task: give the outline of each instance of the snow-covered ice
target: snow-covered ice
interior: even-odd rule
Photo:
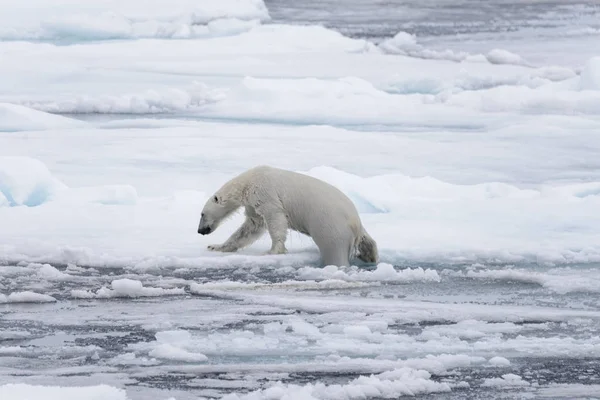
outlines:
[[[112,280],[111,285],[112,289],[104,287],[100,288],[94,293],[90,291],[80,290],[72,290],[70,295],[74,298],[80,298],[85,299],[96,298],[100,299],[104,298],[123,297],[137,298],[138,297],[149,297],[169,295],[179,295],[184,294],[183,288],[175,288],[169,289],[144,287],[141,281],[124,278],[125,279]]]
[[[56,129],[81,128],[86,126],[86,123],[57,115],[50,114],[15,104],[5,103],[0,103],[0,132],[23,131],[35,130]]]
[[[176,0],[168,3],[156,2],[146,5],[134,0],[117,1],[113,0],[102,0],[91,3],[66,0],[50,3],[38,0],[27,0],[15,5],[5,0],[0,3],[3,9],[0,37],[5,40],[56,40],[60,39],[93,40],[154,37],[185,38],[196,36],[203,36],[215,30],[211,24],[216,24],[216,34],[223,30],[218,26],[236,27],[242,21],[264,21],[269,19],[268,11],[262,0],[227,0],[216,3],[209,0]]]
[[[600,212],[600,55],[597,48],[600,10],[590,2],[532,2],[515,8],[503,2],[438,2],[435,9],[417,1],[394,2],[255,0],[141,2],[136,0],[81,2],[71,0],[0,2],[0,252],[0,398],[160,400],[358,399],[424,396],[435,398],[537,398],[597,395],[600,382]],[[267,255],[269,236],[234,254],[209,252],[206,245],[224,241],[244,218],[240,212],[208,237],[196,234],[202,204],[224,181],[257,164],[269,164],[317,177],[339,188],[354,202],[368,231],[378,243],[381,259],[376,265],[320,266],[318,250],[309,238],[293,232],[287,240],[288,255]]]
[[[0,303],[35,303],[54,302],[57,300],[51,296],[45,294],[37,293],[29,291],[25,291],[21,292],[13,292],[6,295],[0,295]]]

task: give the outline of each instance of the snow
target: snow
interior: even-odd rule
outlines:
[[[5,400],[19,400],[41,398],[52,400],[58,399],[63,400],[74,400],[84,398],[91,400],[127,400],[127,396],[125,390],[116,388],[106,385],[102,385],[83,387],[70,387],[48,386],[21,384],[6,384],[0,386],[0,397]]]
[[[420,267],[396,271],[391,265],[402,259],[465,259],[477,262],[492,258],[506,262],[534,260],[545,263],[597,262],[600,258],[600,248],[594,234],[599,221],[594,211],[600,204],[600,197],[596,195],[597,183],[582,185],[549,184],[526,188],[495,182],[466,185],[453,184],[429,177],[415,178],[401,174],[386,174],[364,177],[329,167],[318,167],[304,172],[334,184],[354,200],[371,235],[377,239],[383,261],[375,271],[330,268],[315,270],[310,265],[299,273],[303,280],[328,279],[365,282],[374,281],[439,281],[438,272]],[[292,251],[289,257],[255,257],[267,246],[266,237],[252,247],[233,254],[217,254],[206,251],[206,245],[225,238],[242,219],[239,214],[208,238],[193,234],[197,228],[198,212],[208,193],[218,188],[220,182],[235,175],[231,173],[211,177],[189,174],[189,182],[204,178],[204,191],[189,191],[171,195],[146,196],[134,185],[111,185],[66,187],[37,159],[7,157],[0,164],[2,191],[12,205],[44,205],[35,212],[12,212],[12,207],[0,207],[0,216],[13,229],[0,232],[6,249],[5,256],[18,261],[16,254],[26,255],[25,260],[32,262],[84,263],[88,265],[131,264],[144,268],[159,266],[165,262],[179,266],[208,266],[216,263],[245,262],[257,265],[274,262],[314,262],[314,246],[308,238],[290,235],[289,241]],[[529,280],[544,279],[544,285],[558,291],[597,290],[594,278],[551,281],[553,276],[540,277],[538,272],[524,272]],[[186,128],[179,133],[196,136],[193,141],[200,140],[195,129]],[[150,141],[142,136],[134,142],[160,143],[162,135]],[[183,144],[181,148],[193,158],[198,151]],[[167,180],[172,172],[158,167],[156,172]],[[146,164],[146,156],[134,152],[137,162]],[[48,235],[45,229],[34,229],[39,225],[52,228],[53,235]],[[162,246],[166,238],[177,247]],[[203,134],[211,135],[209,124]],[[76,233],[84,226],[87,234]],[[131,239],[128,243],[121,240],[125,235]],[[166,129],[163,134],[172,135],[172,130]],[[79,217],[65,218],[66,214]]]
[[[104,185],[106,186],[89,187],[71,188],[67,191],[64,191],[56,196],[55,200],[65,204],[88,203],[94,203],[106,205],[135,205],[138,201],[138,196],[136,188],[130,185]]]
[[[59,129],[80,128],[86,126],[85,123],[61,116],[50,114],[15,104],[5,103],[0,103],[0,132],[39,130],[52,129]]]

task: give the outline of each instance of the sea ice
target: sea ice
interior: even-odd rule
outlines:
[[[580,77],[580,90],[600,90],[600,57],[593,57],[588,60],[582,70]]]
[[[531,385],[531,383],[522,379],[519,375],[511,374],[505,374],[500,378],[486,378],[481,386],[488,387],[510,388],[519,387],[526,387]]]
[[[72,129],[85,127],[87,124],[83,122],[57,115],[53,115],[42,111],[38,111],[30,108],[15,104],[7,103],[0,103],[0,132],[23,131],[31,131],[51,129]]]
[[[503,357],[497,356],[495,357],[494,357],[489,360],[489,364],[496,366],[508,366],[511,364],[509,360]]]
[[[333,398],[343,400],[377,398],[391,398],[405,395],[414,396],[420,394],[447,392],[452,391],[447,383],[441,383],[430,380],[431,376],[427,371],[402,368],[376,375],[368,376],[362,376],[344,385],[316,383],[310,383],[302,386],[298,385],[275,385],[269,388],[249,393],[244,395],[232,394],[224,396],[221,400],[258,400],[262,399],[281,400],[289,398],[315,399],[324,400]]]
[[[0,193],[8,200],[9,206],[36,206],[42,204],[50,199],[60,191],[65,189],[65,185],[53,176],[45,165],[38,160],[27,157],[0,157]]]
[[[528,21],[495,19],[480,33],[470,11],[456,13],[464,4],[453,4],[451,24],[428,21],[419,26],[419,15],[395,29],[412,29],[381,40],[343,35],[340,31],[312,24],[288,24],[278,13],[275,21],[262,0],[173,0],[172,2],[0,0],[0,302],[6,311],[0,321],[0,399],[188,399],[199,396],[230,399],[358,399],[422,395],[467,389],[480,397],[492,397],[503,389],[527,390],[532,396],[564,394],[563,397],[597,392],[587,362],[600,358],[599,317],[595,296],[600,290],[600,123],[596,12],[588,5],[560,6],[560,13],[548,11]],[[319,251],[309,237],[291,232],[286,255],[265,255],[271,242],[266,234],[254,244],[233,254],[207,251],[207,244],[223,242],[243,221],[243,212],[236,213],[208,238],[196,234],[202,204],[224,181],[259,163],[293,170],[327,181],[344,192],[355,204],[382,257],[377,266],[319,266]],[[481,379],[481,369],[502,374],[518,364],[521,377],[512,374]],[[560,373],[560,381],[576,376],[585,385],[547,385]],[[547,367],[528,375],[529,360],[548,360]],[[549,4],[536,4],[532,9],[556,10]],[[582,369],[579,374],[563,374],[563,368]],[[420,10],[402,9],[403,17]]]
[[[43,303],[56,302],[57,300],[53,297],[49,295],[34,292],[30,291],[24,291],[22,292],[13,292],[7,295],[1,294],[0,292],[0,303]]]
[[[440,277],[436,271],[429,269],[425,270],[420,267],[412,269],[411,268],[396,270],[391,264],[383,263],[379,263],[374,271],[362,270],[356,267],[347,268],[334,266],[325,266],[324,268],[304,267],[298,270],[298,274],[299,278],[304,280],[315,279],[333,279],[345,281],[372,282],[395,282],[400,283],[423,282],[440,282]]]
[[[145,288],[141,281],[124,278],[111,281],[112,290],[106,287],[99,288],[95,293],[90,291],[80,290],[71,290],[71,297],[84,299],[97,298],[103,299],[112,298],[126,298],[151,297],[173,295],[180,295],[184,294],[184,288],[174,288],[170,289],[146,287]]]
[[[0,386],[0,397],[4,400],[43,399],[48,400],[79,400],[83,398],[87,400],[129,400],[124,389],[120,389],[106,385],[101,385],[82,387],[71,387],[49,386],[21,384],[5,384]]]
[[[70,0],[49,3],[39,0],[27,0],[17,5],[4,1],[0,5],[4,11],[1,20],[0,38],[12,40],[26,39],[41,40],[71,39],[78,40],[101,40],[122,38],[163,37],[183,38],[192,36],[195,25],[206,25],[222,19],[248,21],[266,21],[270,19],[268,11],[262,0],[227,0],[216,3],[209,0],[194,1],[190,0],[174,0],[167,5],[157,2],[149,4],[133,0],[116,1],[112,0],[103,0],[92,3],[82,3]]]

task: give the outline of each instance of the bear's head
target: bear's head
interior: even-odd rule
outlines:
[[[198,231],[199,234],[206,235],[215,231],[220,224],[222,222],[241,206],[239,202],[235,201],[228,196],[226,196],[222,193],[218,192],[207,200],[202,211]]]

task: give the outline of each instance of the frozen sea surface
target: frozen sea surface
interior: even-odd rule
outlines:
[[[556,63],[583,62],[593,49],[586,49],[587,35],[598,36],[600,28],[600,3],[587,0],[490,0],[486,1],[472,0],[387,0],[383,1],[337,0],[312,1],[266,0],[273,21],[278,22],[305,24],[317,23],[337,30],[351,37],[366,37],[375,42],[380,42],[402,31],[412,33],[433,48],[480,52],[485,51],[493,42],[504,49],[525,55],[532,61],[543,63]]]
[[[174,0],[167,3],[103,0],[93,2],[24,0],[18,3],[0,0],[0,341],[0,399],[194,400],[455,398],[600,398],[600,91],[600,8],[594,1],[349,1]],[[202,204],[224,181],[257,164],[269,164],[305,173],[336,185],[356,204],[366,229],[377,240],[382,260],[376,265],[320,266],[317,248],[307,236],[289,234],[286,255],[268,256],[269,237],[233,254],[209,252],[206,245],[223,242],[244,218],[239,213],[208,237],[196,234]]]

